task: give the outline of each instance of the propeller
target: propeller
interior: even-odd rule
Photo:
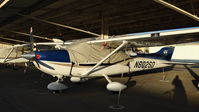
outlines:
[[[54,70],[54,68],[47,64],[39,60],[41,57],[41,55],[40,54],[36,54],[37,50],[39,52],[34,44],[34,40],[32,36],[33,36],[33,29],[34,28],[30,27],[30,48],[31,52],[22,54],[21,57],[25,58],[31,61],[34,61],[37,65],[38,68],[40,68],[40,65],[45,66],[45,67],[50,69],[53,70]]]
[[[39,54],[34,53],[36,52],[29,52],[31,53],[26,53],[21,55],[21,57],[25,58],[31,61],[34,61],[37,65],[38,68],[40,68],[40,65],[44,66],[49,69],[54,70],[55,70],[53,67],[41,61],[40,62],[41,55]]]

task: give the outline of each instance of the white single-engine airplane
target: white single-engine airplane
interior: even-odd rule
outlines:
[[[36,67],[43,72],[59,79],[55,82],[50,83],[47,87],[50,90],[62,90],[67,88],[67,86],[61,83],[65,77],[69,77],[72,82],[82,82],[87,80],[91,78],[100,77],[104,77],[108,82],[107,86],[106,88],[110,91],[123,91],[127,86],[119,82],[110,81],[109,76],[138,71],[165,67],[180,62],[171,62],[170,60],[175,49],[170,47],[166,47],[160,50],[159,52],[151,54],[139,54],[134,56],[130,56],[125,52],[127,48],[132,47],[146,47],[167,45],[198,41],[197,35],[199,34],[199,27],[193,27],[191,28],[186,28],[174,30],[168,30],[152,32],[139,33],[128,35],[119,36],[112,38],[100,40],[94,40],[82,42],[74,42],[69,44],[65,49],[59,50],[49,50],[41,51],[37,49],[35,51],[35,45],[42,45],[42,43],[33,43],[32,36],[30,36],[31,40],[30,44],[16,45],[11,48],[8,53],[4,58],[0,60],[2,63],[6,63],[33,62]],[[18,54],[17,58],[10,58],[14,50],[25,46],[31,46],[32,51],[28,53],[24,53]],[[57,42],[53,45],[64,45],[64,42]],[[49,44],[47,43],[43,43],[44,45]],[[32,29],[30,34],[32,35]]]

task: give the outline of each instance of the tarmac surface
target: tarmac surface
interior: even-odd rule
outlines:
[[[57,81],[56,79],[37,70],[33,68],[29,69],[25,75],[23,72],[23,68],[18,68],[17,70],[13,70],[12,67],[5,68],[2,64],[0,67],[0,111],[3,112],[81,112],[147,112],[199,112],[199,91],[197,85],[199,81],[199,66],[187,65],[189,66],[181,65],[176,65],[173,67],[165,68],[163,73],[161,69],[147,71],[137,72],[122,76],[112,77],[111,78],[112,81],[118,81],[127,84],[128,88],[121,93],[119,104],[125,107],[122,109],[111,109],[112,106],[118,104],[118,94],[114,94],[106,90],[107,81],[103,78],[99,78],[90,80],[80,84],[76,84],[72,83],[67,78],[64,82],[64,84],[68,84],[69,88],[61,93],[54,93],[46,88],[49,82]]]

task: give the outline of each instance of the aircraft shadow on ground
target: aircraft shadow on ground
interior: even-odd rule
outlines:
[[[170,71],[173,70],[173,69],[175,65],[171,65],[173,66],[163,67],[165,68],[160,68],[148,70],[139,71],[135,72],[127,73],[122,76],[120,75],[122,74],[115,75],[110,77],[119,77],[123,78],[124,77],[128,77],[128,80],[123,84],[127,85],[127,89],[129,89],[134,86],[135,86],[137,82],[134,80],[133,79],[134,76],[149,75],[152,73],[159,73],[163,72],[164,69],[164,72]],[[94,79],[92,80],[97,80],[102,78],[97,78],[99,79]]]
[[[130,76],[125,84],[125,86],[126,84],[128,88],[130,88],[136,85],[136,81],[134,80],[132,80],[132,76]]]
[[[197,65],[193,65],[189,68],[199,68],[199,64],[195,64]]]
[[[124,82],[125,86],[126,84],[128,88],[126,89],[129,89],[134,86],[136,85],[136,81],[134,80],[133,79],[134,76],[147,75],[153,73],[159,73],[163,72],[163,68],[156,68],[158,69],[146,70],[142,71],[134,72],[128,74],[124,74],[123,77],[128,77],[126,81]],[[41,84],[46,86],[49,82],[56,81],[56,78],[51,77],[47,75],[44,75],[44,78],[43,76],[43,74],[40,80],[42,82],[37,84]],[[100,79],[105,77],[99,77],[97,78],[93,78],[86,81],[82,83],[78,83],[77,85],[83,85],[81,84],[86,85],[92,83],[95,81],[99,80]],[[64,82],[66,84],[70,86],[75,84],[71,82],[70,81],[69,79],[65,79]],[[174,66],[170,66],[168,67],[164,67],[164,71],[168,71],[172,70]],[[121,74],[117,74],[119,75],[111,76],[110,75],[110,79],[112,76],[113,78],[116,77],[121,77],[122,79]],[[111,81],[115,81],[114,79]],[[99,84],[95,84],[93,85],[97,85]],[[35,84],[34,87],[36,86]],[[3,65],[2,67],[4,67]]]
[[[186,65],[184,65],[184,66],[195,79],[196,80],[192,80],[192,82],[194,86],[197,90],[199,90],[198,86],[199,80],[199,76],[191,69]]]
[[[122,75],[120,74],[112,76],[109,77],[112,78],[119,78],[117,77],[126,78],[127,77],[128,78],[126,82],[123,83],[126,85],[127,85],[127,89],[125,91],[135,86],[137,82],[134,80],[133,79],[134,76],[147,75],[147,74],[156,73],[162,72],[162,68],[158,68],[160,69],[150,70],[140,71],[136,72],[128,73]],[[87,83],[97,80],[101,79],[104,77],[100,77],[98,78],[94,78],[87,81]],[[172,67],[168,67],[163,71],[167,71],[172,70]],[[114,79],[111,81],[116,81]]]

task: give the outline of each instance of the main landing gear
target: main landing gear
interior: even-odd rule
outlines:
[[[109,82],[106,87],[107,89],[108,90],[114,92],[120,92],[126,88],[127,86],[119,82],[112,82],[107,75],[103,75],[108,82]]]
[[[113,105],[110,105],[109,108],[115,110],[121,110],[125,108],[123,105],[120,105],[120,98],[122,90],[124,90],[127,86],[119,82],[112,82],[107,75],[103,75],[108,82],[109,82],[106,87],[107,89],[108,90],[114,92],[119,92],[118,95],[117,99],[117,103]]]

